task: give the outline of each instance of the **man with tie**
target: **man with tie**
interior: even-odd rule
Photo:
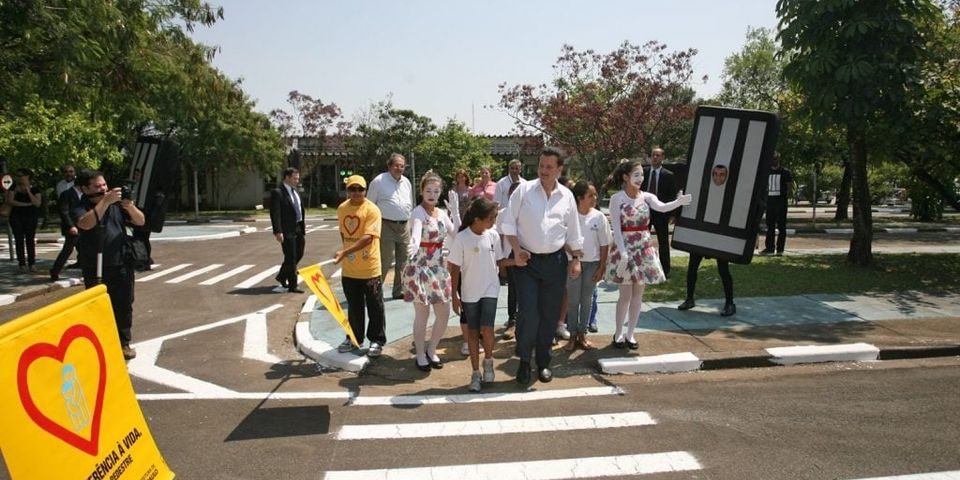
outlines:
[[[664,156],[664,150],[658,146],[652,150],[651,159],[651,165],[645,172],[641,190],[655,194],[660,201],[666,203],[674,200],[677,195],[677,190],[674,175],[670,170],[662,167]],[[658,241],[658,250],[661,263],[665,276],[669,279],[671,270],[669,237],[669,228],[670,220],[675,211],[667,212],[659,212],[651,209],[651,222]]]
[[[297,264],[304,254],[305,240],[305,226],[304,222],[305,212],[301,199],[296,189],[300,179],[300,173],[296,168],[288,167],[283,172],[283,179],[280,186],[271,192],[270,214],[273,232],[277,241],[281,244],[284,257],[281,267],[276,277],[278,282],[291,293],[305,293],[302,289],[298,288],[297,275]]]

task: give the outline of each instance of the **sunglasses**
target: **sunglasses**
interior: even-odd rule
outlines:
[[[347,188],[348,191],[353,192],[361,192],[365,191],[365,188],[357,186],[351,186]]]

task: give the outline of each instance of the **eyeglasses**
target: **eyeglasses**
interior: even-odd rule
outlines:
[[[350,192],[361,192],[365,191],[365,188],[357,186],[351,186],[346,189]]]

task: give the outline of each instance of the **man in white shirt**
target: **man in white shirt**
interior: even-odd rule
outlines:
[[[371,181],[367,193],[367,199],[374,203],[380,209],[382,217],[382,225],[380,249],[381,265],[381,279],[384,280],[391,265],[395,263],[392,299],[403,299],[401,275],[407,259],[407,249],[409,242],[409,233],[407,229],[407,222],[410,218],[413,207],[412,184],[403,174],[406,168],[405,157],[398,153],[392,153],[387,163],[387,171],[380,174]]]
[[[509,162],[508,169],[508,174],[499,180],[496,184],[496,190],[494,199],[499,205],[501,218],[509,205],[510,196],[514,190],[527,181],[521,175],[522,162],[518,159],[513,159]],[[518,310],[517,302],[516,285],[512,268],[508,267],[506,269],[508,292],[507,307],[508,319],[505,326],[507,329],[503,335],[505,339],[512,338],[513,334],[510,329],[516,325],[516,321]]]
[[[552,380],[550,365],[552,344],[567,278],[573,279],[579,277],[583,242],[576,203],[572,193],[557,182],[563,165],[562,152],[552,148],[545,148],[539,156],[538,179],[518,186],[512,195],[502,223],[503,233],[515,253],[515,276],[519,298],[519,322],[517,330],[517,347],[520,363],[516,379],[522,386],[531,382],[531,356],[535,346],[538,377],[544,383]],[[571,259],[567,258],[565,247],[569,250]]]
[[[61,170],[63,177],[60,181],[58,181],[55,188],[56,194],[58,199],[63,192],[68,190],[74,186],[76,174],[75,169],[72,165],[64,165]]]

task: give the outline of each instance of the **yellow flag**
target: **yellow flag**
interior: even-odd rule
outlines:
[[[312,291],[337,322],[339,323],[355,346],[359,347],[359,343],[356,338],[345,313],[341,307],[320,268],[319,264],[315,264],[310,266],[302,268],[298,272]]]
[[[166,480],[175,478],[159,451],[137,402],[123,357],[109,297],[103,285],[72,296],[0,326],[0,384],[5,386],[0,391],[0,448],[12,479],[98,479],[127,480],[154,479]]]

